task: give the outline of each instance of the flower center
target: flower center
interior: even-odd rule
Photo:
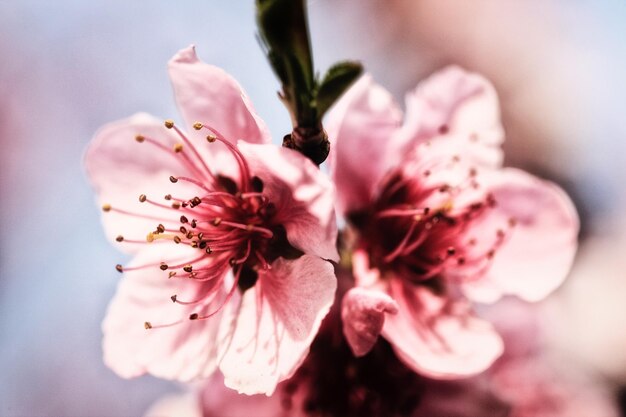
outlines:
[[[353,213],[349,218],[360,232],[360,245],[368,251],[372,266],[380,269],[385,277],[385,272],[414,284],[427,285],[441,291],[444,282],[439,278],[466,280],[478,277],[488,269],[496,252],[505,241],[516,221],[512,218],[501,228],[496,229],[493,234],[481,233],[480,237],[472,235],[477,229],[470,227],[473,223],[482,221],[498,203],[492,194],[481,192],[477,170],[471,167],[457,184],[430,178],[435,174],[432,169],[422,171],[418,174],[399,169],[387,176],[382,184],[381,191],[371,211]],[[459,163],[456,156],[452,163]]]
[[[216,314],[232,296],[237,288],[242,292],[255,285],[260,272],[271,269],[270,264],[279,256],[288,256],[298,251],[287,243],[285,228],[274,220],[277,209],[264,192],[264,184],[261,178],[251,175],[249,166],[242,153],[216,130],[200,123],[193,124],[196,131],[205,128],[212,132],[206,137],[209,143],[220,142],[228,149],[238,167],[238,177],[235,179],[212,172],[190,140],[168,119],[164,126],[175,131],[182,140],[170,148],[153,138],[137,135],[136,140],[141,143],[147,142],[162,152],[167,152],[178,159],[192,176],[169,176],[170,183],[187,183],[197,190],[197,194],[191,198],[181,198],[172,194],[165,195],[161,203],[143,194],[139,195],[139,202],[157,207],[162,216],[149,216],[122,210],[107,204],[102,207],[105,212],[112,211],[125,215],[155,220],[155,229],[147,232],[146,241],[127,239],[121,235],[115,239],[119,242],[143,244],[168,244],[186,245],[196,250],[195,255],[186,259],[177,259],[153,264],[128,267],[115,266],[120,273],[150,268],[168,271],[169,279],[187,279],[198,284],[198,298],[194,300],[182,300],[176,295],[171,296],[172,302],[184,305],[200,305],[201,310],[216,301],[217,307],[189,315],[190,321],[207,319]],[[229,268],[233,273],[234,279],[226,295],[221,292]],[[183,321],[179,320],[173,323],[153,325],[150,321],[144,324],[147,329],[170,326]],[[216,300],[220,295],[224,299]]]

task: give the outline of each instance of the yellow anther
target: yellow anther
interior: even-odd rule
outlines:
[[[109,212],[111,209],[112,208],[110,204],[103,204],[102,206],[102,210],[105,212]]]
[[[217,137],[213,135],[208,135],[206,138],[209,143],[212,143],[216,141],[217,139]]]
[[[170,119],[168,119],[164,121],[164,124],[166,128],[170,129],[174,127],[174,121]]]
[[[151,323],[146,321],[144,324],[144,328],[147,329],[145,330],[152,329],[152,327]]]
[[[193,124],[193,128],[196,130],[198,130],[202,129],[203,125],[202,123],[198,122],[197,122]]]
[[[176,143],[173,147],[174,152],[178,153],[182,152],[183,148],[183,144],[179,143]]]
[[[144,142],[145,138],[143,135],[139,135],[139,134],[135,136],[135,140],[139,143],[140,143]]]

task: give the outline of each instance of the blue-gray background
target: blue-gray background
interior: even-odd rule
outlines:
[[[144,110],[163,118],[178,118],[164,64],[179,49],[195,42],[200,58],[225,69],[242,83],[277,140],[290,129],[288,116],[276,98],[277,84],[255,40],[253,1],[71,1],[0,0],[0,416],[139,416],[162,394],[180,389],[177,385],[147,377],[129,381],[118,378],[101,363],[100,324],[119,277],[112,266],[125,259],[106,242],[100,228],[99,213],[81,167],[82,152],[95,130],[104,123]],[[548,315],[555,324],[554,343],[567,349],[574,361],[586,364],[616,387],[626,381],[626,332],[621,319],[626,313],[621,299],[626,295],[624,249],[625,158],[626,112],[626,4],[622,1],[507,1],[313,0],[309,2],[316,61],[321,70],[340,58],[358,59],[400,99],[421,78],[445,64],[457,63],[492,78],[501,96],[507,136],[507,162],[560,182],[573,194],[583,216],[585,234],[577,274],[553,297]]]

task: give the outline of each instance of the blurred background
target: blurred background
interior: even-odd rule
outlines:
[[[162,118],[178,118],[166,72],[166,61],[178,50],[194,42],[201,59],[222,67],[238,79],[269,126],[277,143],[290,129],[288,115],[276,98],[278,85],[255,40],[253,2],[205,0],[174,3],[161,0],[128,2],[115,0],[105,2],[0,0],[0,336],[0,416],[138,416],[163,394],[182,389],[177,385],[147,377],[131,380],[120,379],[102,364],[100,323],[120,277],[113,266],[126,260],[106,242],[99,221],[100,213],[81,167],[82,154],[92,135],[102,124],[143,110]],[[501,98],[503,122],[507,133],[507,163],[557,182],[573,196],[582,218],[581,244],[574,270],[565,285],[546,301],[535,306],[557,357],[565,364],[582,368],[609,391],[616,402],[626,403],[626,336],[626,219],[622,213],[626,198],[626,104],[626,3],[620,0],[489,1],[393,0],[310,0],[309,7],[316,64],[320,72],[339,59],[357,59],[402,102],[404,93],[433,71],[453,62],[492,80]]]

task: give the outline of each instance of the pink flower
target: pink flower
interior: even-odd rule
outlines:
[[[85,156],[86,169],[104,210],[103,221],[107,235],[134,258],[127,266],[116,266],[124,275],[103,324],[105,362],[124,378],[149,373],[167,379],[188,380],[208,376],[218,367],[225,375],[225,384],[244,393],[271,393],[278,382],[290,376],[308,353],[309,346],[332,303],[336,286],[333,267],[326,259],[337,260],[332,183],[301,154],[269,144],[269,132],[236,81],[220,69],[198,61],[192,46],[177,53],[168,64],[177,102],[187,125],[195,127],[189,135],[168,120],[163,124],[144,113],[105,126],[96,134]]]
[[[493,87],[481,77],[452,66],[429,78],[407,96],[405,118],[389,94],[368,76],[362,77],[340,101],[330,115],[326,127],[335,144],[331,154],[331,174],[338,189],[337,206],[358,235],[352,262],[357,285],[368,291],[353,289],[344,299],[344,331],[356,354],[362,354],[370,348],[378,331],[391,342],[397,355],[414,370],[432,377],[447,378],[476,374],[487,368],[502,352],[502,341],[490,324],[474,315],[470,301],[493,302],[505,294],[513,294],[529,301],[540,300],[560,284],[570,268],[577,244],[578,218],[571,201],[557,186],[516,169],[501,167],[503,130],[500,124],[497,99]]]

